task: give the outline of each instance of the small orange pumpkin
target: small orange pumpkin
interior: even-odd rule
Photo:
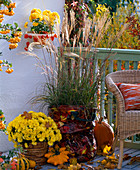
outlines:
[[[98,149],[102,149],[102,146],[105,145],[109,145],[111,146],[113,142],[114,134],[113,130],[111,126],[105,122],[101,121],[103,120],[102,116],[99,120],[100,121],[95,121],[94,135],[96,140],[97,146]]]
[[[54,148],[52,147],[49,148],[49,152],[45,154],[45,158],[46,156],[48,158],[47,162],[52,164],[56,166],[57,165],[64,164],[62,163],[68,162],[69,157],[67,156],[69,153],[70,152],[65,150],[67,149],[64,147],[61,148],[56,144]]]

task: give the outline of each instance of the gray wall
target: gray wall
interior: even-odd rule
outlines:
[[[7,59],[8,61],[13,63],[13,66],[14,72],[10,75],[3,72],[0,72],[0,109],[2,109],[5,115],[7,123],[8,123],[21,113],[26,110],[27,111],[31,110],[38,111],[38,109],[36,108],[32,108],[30,104],[28,103],[29,99],[35,95],[36,88],[43,82],[44,82],[44,78],[41,74],[41,70],[35,66],[35,59],[20,54],[21,52],[25,52],[24,49],[26,41],[23,37],[22,35],[22,40],[19,44],[18,48],[10,51],[8,48],[10,44],[6,41],[2,40],[0,40],[0,51],[2,51],[3,55],[0,59]],[[14,0],[12,1],[16,2],[15,15],[11,17],[5,17],[4,23],[9,23],[18,22],[20,27],[25,31],[24,27],[24,23],[28,20],[31,9],[35,8],[39,8],[43,10],[47,9],[53,11],[57,11],[60,15],[62,20],[63,12],[64,0],[30,0],[32,1],[26,0]],[[8,142],[8,139],[6,135],[2,132],[0,132],[0,151],[6,151],[12,148],[13,148],[13,146],[12,142]],[[33,51],[36,53],[41,57],[42,55],[41,51],[37,50]]]

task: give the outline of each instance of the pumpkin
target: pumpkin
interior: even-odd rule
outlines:
[[[52,147],[50,147],[48,153],[44,154],[46,155],[44,156],[48,158],[47,162],[53,164],[54,165],[58,165],[59,163],[59,165],[64,163],[67,162],[68,162],[69,157],[67,156],[69,153],[70,152],[65,150],[67,149],[64,147],[61,148],[57,145],[56,144],[54,148]]]
[[[29,160],[29,168],[33,169],[34,167],[35,169],[36,163],[36,162],[32,160]]]
[[[100,121],[95,121],[94,134],[96,141],[98,150],[102,148],[103,145],[107,145],[111,146],[113,142],[114,134],[113,130],[111,126],[105,122],[101,121],[103,120],[102,116],[99,120]]]
[[[18,163],[17,164],[16,170],[28,170],[29,168],[29,160],[23,156],[20,155],[19,157],[14,157],[11,162],[14,160]]]

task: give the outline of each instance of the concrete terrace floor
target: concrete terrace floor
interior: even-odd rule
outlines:
[[[122,170],[131,170],[129,169],[136,170],[140,170],[140,162],[136,162],[131,165],[127,165],[130,161],[130,159],[128,160],[123,161],[122,166]],[[139,150],[137,149],[124,148],[124,154],[129,154],[131,157],[138,156],[140,157],[140,148]],[[94,169],[93,170],[95,169],[93,168],[99,165],[99,163],[97,163],[97,160],[102,160],[106,157],[100,156],[95,156],[94,160],[93,158],[93,163],[92,165],[90,164],[91,169],[90,170]],[[40,170],[57,170],[57,167],[55,166],[49,165],[51,164],[47,164],[41,167],[43,168]],[[118,154],[119,154],[119,149],[117,146],[115,150],[115,155]],[[86,170],[89,168],[82,167],[85,168]],[[116,168],[115,170],[117,170]]]

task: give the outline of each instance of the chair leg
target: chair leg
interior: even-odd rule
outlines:
[[[118,167],[116,168],[121,169],[122,165],[123,157],[123,150],[124,140],[120,139],[120,147],[119,160]]]
[[[112,148],[112,152],[111,153],[113,154],[115,150],[116,145],[118,140],[118,136],[116,136],[113,143]]]

